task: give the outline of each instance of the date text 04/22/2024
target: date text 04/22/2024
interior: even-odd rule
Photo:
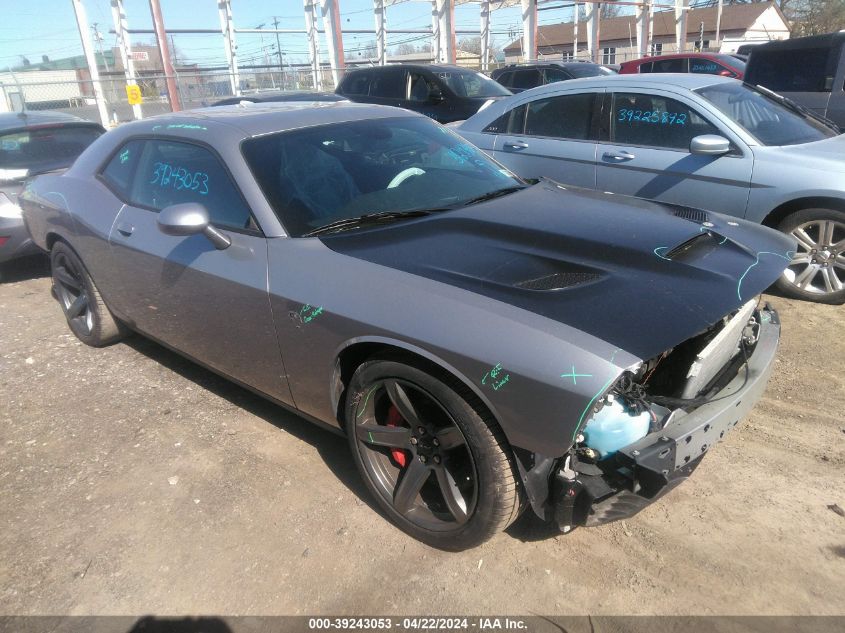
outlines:
[[[481,631],[510,630],[528,630],[527,622],[522,618],[504,617],[406,617],[399,619],[384,617],[369,618],[365,617],[355,618],[327,618],[308,618],[308,630],[379,630],[444,631],[472,630]]]

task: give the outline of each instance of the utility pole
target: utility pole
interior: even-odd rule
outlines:
[[[97,43],[100,54],[104,64],[106,73],[110,73],[111,72],[106,58],[103,51],[103,43],[104,39],[98,28],[98,23],[94,22],[91,27],[94,34],[94,38]]]
[[[159,0],[149,0],[153,24],[163,68],[165,75],[169,101],[173,112],[177,112],[182,109],[177,86],[174,69],[171,60],[166,31],[163,20],[160,7]]]
[[[284,70],[283,61],[278,30],[278,20],[277,16],[273,16],[273,23],[276,30],[275,36],[276,38],[276,49],[280,70],[282,74],[282,89],[285,90],[284,79]]]
[[[87,15],[82,0],[72,0],[83,49],[88,66],[94,95],[97,105],[102,125],[106,128],[109,124],[109,118],[99,76],[96,60],[89,36],[89,30],[87,20]]]

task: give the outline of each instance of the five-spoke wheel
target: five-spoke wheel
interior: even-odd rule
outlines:
[[[64,242],[58,241],[53,245],[50,255],[53,292],[64,313],[70,328],[81,341],[91,346],[103,346],[114,342],[122,338],[124,331],[120,324],[112,315],[103,301],[91,277],[80,259],[71,247]]]
[[[346,419],[350,442],[358,467],[377,501],[400,527],[415,537],[436,547],[455,550],[478,545],[517,517],[520,509],[520,497],[513,464],[501,430],[468,393],[445,377],[432,375],[431,369],[392,360],[374,360],[363,364],[353,376],[347,396]]]

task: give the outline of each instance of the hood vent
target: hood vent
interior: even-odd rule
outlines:
[[[676,217],[686,219],[693,222],[700,223],[708,221],[709,217],[706,211],[700,209],[689,207],[676,207],[673,212]]]
[[[590,282],[599,279],[600,275],[594,273],[584,272],[559,272],[548,275],[515,283],[514,286],[522,289],[538,291],[560,290]]]

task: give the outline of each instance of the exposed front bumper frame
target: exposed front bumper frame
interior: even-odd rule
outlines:
[[[662,430],[650,434],[619,451],[614,462],[615,471],[610,473],[594,464],[574,464],[570,470],[561,469],[555,476],[552,496],[557,524],[565,531],[576,525],[596,525],[632,516],[683,481],[697,466],[708,451],[745,417],[762,395],[772,372],[780,336],[780,322],[776,311],[767,304],[757,314],[760,330],[757,342],[745,365],[732,380],[707,402],[688,414],[677,416]]]

